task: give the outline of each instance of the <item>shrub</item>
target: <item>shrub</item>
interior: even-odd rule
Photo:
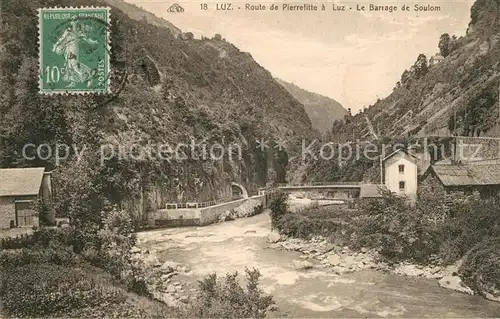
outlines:
[[[67,318],[114,318],[118,319],[127,318],[135,318],[139,319],[144,318],[156,318],[160,319],[169,318],[175,318],[179,316],[174,315],[175,310],[164,305],[159,302],[153,305],[146,303],[139,303],[134,300],[121,303],[110,304],[106,304],[95,307],[89,307],[76,309],[64,315]]]
[[[407,260],[419,263],[426,263],[430,260],[431,256],[437,253],[439,249],[439,242],[440,238],[437,230],[435,226],[425,213],[425,212],[415,207],[408,206],[404,198],[398,197],[386,192],[382,201],[371,201],[362,206],[361,210],[364,216],[358,219],[356,223],[359,233],[357,239],[360,245],[379,249],[381,256],[392,262]]]
[[[128,289],[142,295],[149,296],[146,286],[144,272],[141,265],[132,262],[131,248],[136,244],[136,236],[133,232],[133,222],[128,212],[114,208],[110,211],[102,213],[102,219],[103,227],[97,233],[97,238],[95,243],[85,245],[82,255],[86,261],[95,266],[106,270],[128,287]]]
[[[288,212],[282,215],[279,219],[274,222],[274,227],[282,234],[286,236],[305,239],[309,239],[316,236],[320,236],[332,239],[334,242],[342,244],[348,240],[350,235],[353,231],[350,222],[356,214],[352,211],[348,211],[343,208],[334,206],[325,207],[321,207],[316,204],[314,204],[298,210],[294,213]]]
[[[98,255],[102,258],[99,262],[101,267],[109,271],[115,276],[120,277],[123,272],[130,268],[130,263],[131,255],[130,250],[135,245],[136,239],[133,229],[132,220],[128,212],[114,208],[111,211],[103,213],[103,227],[98,233],[98,237],[100,241],[100,251]]]
[[[215,273],[211,275],[199,282],[199,290],[197,298],[186,310],[186,317],[191,318],[265,318],[267,312],[274,303],[272,296],[265,294],[259,287],[259,279],[261,275],[257,269],[251,270],[246,269],[246,277],[247,285],[245,290],[238,282],[237,273],[232,274],[228,274],[222,279],[218,279]]]
[[[259,214],[263,212],[264,208],[262,204],[258,205],[253,208],[253,211],[252,216]]]
[[[362,207],[365,217],[359,218],[357,224],[359,231],[357,241],[364,245],[379,248],[382,256],[391,261],[401,261],[406,260],[421,263],[428,263],[434,255],[439,255],[445,264],[453,262],[461,258],[473,247],[485,238],[500,238],[500,198],[481,199],[477,196],[452,196],[448,195],[444,198],[430,192],[420,193],[416,207],[409,207],[404,203],[404,199],[398,198],[390,194],[385,194],[382,201],[372,202]]]
[[[55,226],[56,224],[55,220],[51,213],[56,211],[55,210],[53,203],[50,201],[40,199],[35,202],[35,206],[34,209],[37,213],[39,217],[39,221],[41,225],[48,226]]]
[[[68,268],[51,264],[32,264],[11,268],[2,267],[1,294],[4,309],[11,316],[33,316],[62,315],[75,309],[113,304],[122,302],[126,299],[121,292],[114,288],[109,288],[99,284],[97,280],[90,278],[82,270],[75,268]]]
[[[74,264],[77,260],[77,256],[70,249],[58,248],[32,249],[23,248],[18,250],[5,250],[0,252],[0,266],[8,268],[32,264],[50,263],[58,265],[69,265]]]
[[[42,247],[46,248],[50,246],[69,246],[73,244],[73,235],[74,237],[73,229],[69,228],[44,228],[34,232],[31,234],[25,234],[15,237],[11,237],[3,238],[0,242],[0,249],[17,249],[38,247]]]
[[[16,237],[10,237],[2,238],[0,241],[0,249],[18,249],[30,247],[34,245],[34,243],[32,235],[24,234],[23,234]]]
[[[490,294],[496,297],[500,297],[500,237],[491,237],[485,239],[477,244],[468,252],[464,258],[464,262],[460,268],[459,273],[464,282],[476,292],[481,295]]]
[[[270,206],[270,210],[271,224],[272,228],[275,228],[277,223],[279,219],[289,211],[288,199],[288,195],[283,192],[281,192],[277,194],[275,199],[271,202]]]

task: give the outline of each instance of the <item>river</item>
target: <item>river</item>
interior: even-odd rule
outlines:
[[[174,228],[138,233],[138,246],[156,250],[161,260],[173,260],[187,266],[192,270],[175,278],[194,289],[197,281],[208,274],[215,272],[221,276],[228,272],[244,273],[245,267],[259,269],[262,275],[261,286],[267,292],[272,294],[279,310],[269,314],[273,317],[397,317],[500,317],[500,303],[486,300],[479,296],[472,296],[441,288],[435,280],[402,276],[370,270],[341,275],[337,275],[327,269],[296,270],[291,266],[292,261],[299,259],[300,253],[270,248],[267,239],[270,229],[270,220],[267,212],[253,217],[202,227],[190,227]]]

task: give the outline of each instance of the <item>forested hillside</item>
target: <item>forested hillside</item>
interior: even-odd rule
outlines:
[[[500,132],[499,126],[500,56],[500,0],[477,0],[471,9],[471,17],[466,36],[458,37],[446,33],[436,40],[436,52],[444,58],[439,63],[432,63],[430,58],[416,52],[416,62],[402,73],[401,79],[396,84],[391,94],[353,116],[346,116],[344,120],[333,123],[330,140],[341,143],[354,141],[352,149],[360,148],[363,155],[364,144],[374,142],[380,152],[382,144],[391,145],[412,143],[425,137],[432,137],[428,142],[440,145],[449,145],[451,135],[467,136],[470,138],[480,136],[499,136]],[[303,166],[302,175],[295,174],[294,178],[295,182],[312,181],[356,181],[379,182],[379,162],[360,157],[352,156],[348,161],[337,161],[338,157],[333,160],[311,160]],[[320,152],[317,146],[314,153]]]
[[[133,19],[115,7],[111,8],[111,59],[113,75],[113,94],[109,96],[42,96],[38,94],[38,52],[37,9],[41,7],[91,5],[110,5],[97,1],[78,1],[60,0],[30,1],[4,0],[2,4],[0,114],[0,162],[2,167],[45,166],[49,169],[55,168],[54,159],[42,160],[24,160],[21,151],[26,142],[38,145],[45,143],[53,147],[58,143],[77,146],[80,151],[85,144],[87,150],[79,161],[73,154],[55,170],[54,176],[58,192],[59,212],[76,212],[95,216],[104,205],[129,203],[138,212],[151,209],[168,201],[207,200],[230,196],[232,182],[240,182],[251,191],[271,179],[284,179],[288,154],[274,154],[272,146],[264,153],[256,148],[255,141],[264,138],[272,141],[279,137],[300,146],[297,141],[311,132],[311,124],[302,105],[274,80],[270,73],[255,62],[252,57],[219,37],[212,39],[194,39],[190,33],[177,33],[159,23],[150,24],[151,14],[144,14],[146,19],[137,19],[139,8],[133,7]],[[191,140],[198,142],[206,141],[209,148],[214,143],[229,145],[234,142],[242,146],[242,161],[218,160],[189,159],[176,162],[161,160],[156,155],[151,158],[114,157],[100,164],[100,146],[107,143],[127,149],[131,145],[147,146],[168,143],[173,147],[178,143],[190,144]],[[32,148],[28,156],[37,155]],[[293,153],[293,147],[287,150]]]
[[[500,74],[500,0],[477,0],[471,9],[471,20],[465,37],[458,37],[446,33],[436,40],[436,52],[445,58],[440,62],[435,64],[429,63],[430,58],[415,51],[416,60],[415,64],[403,72],[400,81],[395,85],[392,94],[368,107],[365,111],[355,115],[349,125],[339,125],[334,128],[334,136],[344,135],[362,139],[373,138],[366,121],[367,117],[382,136],[410,135],[408,136],[450,135],[454,132],[459,135],[472,136],[490,135],[496,132],[494,127],[499,115],[498,101]]]
[[[347,110],[338,102],[328,97],[315,93],[307,91],[292,83],[289,83],[280,79],[276,79],[282,86],[300,102],[302,103],[312,123],[313,128],[322,133],[331,131],[332,123],[337,120],[343,120],[344,116],[348,114]]]

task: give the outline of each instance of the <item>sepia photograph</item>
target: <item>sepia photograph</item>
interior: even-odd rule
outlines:
[[[0,0],[0,318],[500,318],[500,0],[381,0],[334,1],[280,0],[272,1],[163,0]]]

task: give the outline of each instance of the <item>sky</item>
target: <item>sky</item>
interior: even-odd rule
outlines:
[[[229,3],[210,0],[192,1],[179,0],[178,4],[186,10],[180,14],[166,11],[175,0],[126,0],[169,21],[185,32],[193,32],[196,38],[211,37],[217,33],[244,52],[249,52],[256,61],[274,76],[297,85],[309,91],[331,97],[355,113],[359,110],[390,94],[403,71],[414,63],[419,53],[424,53],[428,58],[437,53],[440,34],[446,33],[464,36],[470,19],[470,8],[475,0],[428,0],[406,1],[362,0],[355,2],[334,2],[340,6],[353,9],[346,11],[332,11],[333,2],[301,1],[309,4],[326,5],[326,11],[269,11],[270,5],[288,3],[297,5],[301,3],[279,0],[272,2],[251,0],[244,2],[232,2],[233,11],[216,11],[216,3]],[[414,4],[440,6],[440,11],[415,12]],[[369,11],[369,4],[380,6],[397,6],[397,12]],[[244,9],[246,3],[266,5],[267,11],[249,11]],[[410,6],[411,11],[401,11],[402,4]],[[356,11],[357,5],[366,7],[366,11]],[[201,10],[202,3],[208,3],[208,10]]]

